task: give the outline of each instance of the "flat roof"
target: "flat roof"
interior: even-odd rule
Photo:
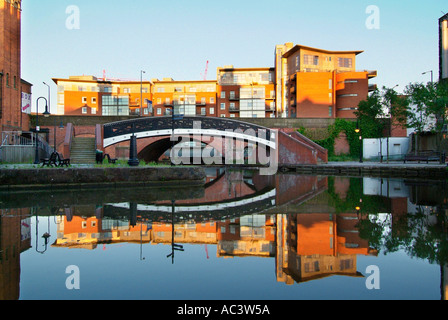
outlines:
[[[344,51],[334,51],[315,48],[301,45],[297,45],[283,55],[283,57],[287,58],[301,49],[304,49],[323,53],[334,54],[355,54],[357,55],[362,53],[365,52],[360,50]]]
[[[221,71],[273,71],[276,69],[273,67],[258,67],[244,68],[226,67],[218,67],[218,72]]]
[[[103,80],[102,78],[92,79],[83,79],[63,78],[52,78],[52,79],[56,84],[60,81],[70,82],[91,83],[113,84],[136,84],[142,82],[139,80],[132,81],[128,80],[115,80],[109,79]],[[152,85],[152,81],[144,80],[143,83],[151,83]]]

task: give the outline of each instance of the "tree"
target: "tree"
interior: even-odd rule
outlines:
[[[448,98],[448,86],[447,82],[440,81],[442,82],[431,82],[425,85],[420,83],[409,84],[406,88],[405,92],[408,96],[410,105],[408,108],[408,127],[414,128],[417,134],[420,134],[424,132],[432,132],[438,134],[438,145],[440,145],[441,134],[447,122]]]
[[[377,89],[368,96],[366,100],[361,101],[358,105],[358,110],[354,112],[358,120],[361,129],[363,133],[363,138],[377,138],[382,137],[382,133],[384,128],[384,121],[380,120],[383,118],[384,114],[381,95],[380,91]]]

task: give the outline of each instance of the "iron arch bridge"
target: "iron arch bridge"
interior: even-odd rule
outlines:
[[[154,137],[196,135],[200,136],[221,137],[232,139],[236,139],[265,146],[272,149],[277,149],[277,131],[271,129],[239,121],[226,118],[217,118],[194,116],[176,117],[152,117],[129,120],[106,124],[103,127],[103,147],[106,148],[118,143],[130,140],[134,134],[137,139]]]

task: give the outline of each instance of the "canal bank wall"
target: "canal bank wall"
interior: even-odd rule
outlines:
[[[185,187],[192,186],[204,185],[206,177],[204,168],[199,167],[128,167],[124,168],[54,168],[48,169],[40,168],[18,169],[0,169],[0,191],[13,191],[23,189],[53,190],[60,189],[81,189],[102,186],[123,187],[146,186],[181,186]]]
[[[302,165],[286,166],[279,168],[279,172],[292,172],[300,174],[340,176],[367,177],[398,178],[402,178],[441,180],[448,179],[448,169],[447,165],[431,164],[416,164],[390,163],[366,163],[342,162],[340,163],[333,163],[314,165]]]

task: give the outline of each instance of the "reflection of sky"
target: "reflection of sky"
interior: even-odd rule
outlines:
[[[381,290],[366,290],[365,284],[366,278],[356,278],[335,276],[288,286],[277,281],[275,273],[275,258],[216,258],[217,245],[208,245],[209,260],[204,245],[195,245],[183,244],[185,252],[175,252],[175,263],[171,265],[171,259],[166,257],[171,251],[171,245],[162,245],[144,244],[142,250],[144,261],[140,261],[140,245],[123,243],[104,246],[100,245],[94,250],[58,248],[49,247],[43,256],[35,251],[35,218],[31,219],[32,248],[21,254],[21,276],[20,299],[164,299],[168,300],[179,299],[206,300],[221,299],[265,299],[269,300],[312,299],[440,299],[440,267],[419,259],[412,259],[402,252],[375,257],[357,256],[357,270],[367,276],[365,272],[368,265],[378,265],[381,273]],[[65,289],[65,281],[69,275],[64,273],[68,265],[75,265],[80,268],[81,280],[81,291],[72,291]],[[41,218],[39,225],[39,238],[47,229],[47,218]],[[51,218],[50,244],[56,240],[56,226]],[[44,241],[39,240],[39,251]]]

